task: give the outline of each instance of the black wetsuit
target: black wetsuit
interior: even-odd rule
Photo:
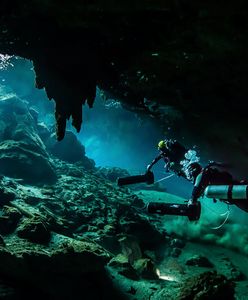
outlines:
[[[188,150],[176,140],[168,140],[166,144],[166,148],[162,150],[156,158],[151,162],[150,167],[150,168],[155,164],[161,159],[165,159],[164,160],[168,165],[171,161],[172,162],[176,165],[173,167],[174,171],[179,171],[179,170],[181,167],[179,162],[186,158],[184,156]]]
[[[231,174],[225,171],[221,171],[218,169],[211,166],[206,166],[208,167],[203,168],[200,174],[195,178],[194,182],[194,186],[191,197],[193,203],[197,202],[198,198],[202,196],[206,187],[210,185],[234,185],[247,184],[247,182],[242,183],[238,180],[234,179]],[[233,200],[228,200],[229,204],[234,204],[244,211],[248,212],[248,200],[246,199],[237,199]],[[219,199],[220,201],[224,201],[226,202],[227,200]]]
[[[194,183],[194,187],[192,193],[192,202],[196,202],[198,198],[202,196],[206,187],[210,185],[227,185],[235,183],[231,174],[227,172],[218,170],[217,168],[214,168],[210,166],[206,166],[208,167],[203,168],[200,174],[195,178]]]

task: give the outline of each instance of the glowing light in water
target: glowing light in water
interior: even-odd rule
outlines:
[[[0,70],[4,70],[8,68],[9,66],[13,67],[14,66],[10,61],[10,59],[14,56],[6,55],[0,53]]]
[[[174,276],[167,274],[161,275],[160,270],[158,269],[156,269],[156,274],[158,275],[159,279],[169,281],[178,282],[178,279]]]

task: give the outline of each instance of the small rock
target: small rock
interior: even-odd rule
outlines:
[[[143,208],[145,205],[144,201],[141,199],[137,197],[136,196],[133,200],[132,205],[139,208]]]
[[[135,288],[131,286],[129,290],[126,292],[133,295],[137,294],[136,293],[136,289]]]
[[[171,240],[170,245],[172,247],[180,248],[184,248],[185,246],[185,242],[183,240],[175,238],[176,239]]]
[[[90,202],[94,201],[95,199],[95,195],[92,193],[86,193],[83,198],[83,201],[87,203]]]
[[[110,267],[112,267],[117,270],[118,273],[124,276],[133,280],[138,280],[139,278],[136,273],[134,269],[128,261],[128,260],[124,255],[120,254],[119,254],[110,261],[108,265]]]
[[[24,238],[29,240],[32,242],[36,243],[45,244],[49,242],[51,237],[50,231],[48,229],[46,224],[38,217],[32,217],[34,218],[27,219],[27,218],[22,222],[17,230],[17,233],[20,238]]]
[[[7,206],[4,206],[3,210],[3,214],[0,217],[0,233],[3,234],[8,234],[13,232],[16,228],[19,221],[22,216],[20,212],[15,208]]]
[[[143,258],[135,261],[133,265],[135,270],[136,270],[138,275],[143,278],[148,279],[158,279],[158,274],[157,276],[156,269],[154,263],[149,259]]]
[[[231,270],[231,274],[230,278],[227,279],[230,279],[234,281],[241,281],[246,279],[246,276],[238,269],[234,266]]]
[[[186,261],[186,265],[192,266],[203,267],[209,268],[213,268],[214,266],[208,259],[207,257],[200,255],[196,255]]]
[[[129,235],[125,235],[118,239],[122,250],[123,255],[125,255],[130,263],[133,264],[135,260],[139,259],[142,257],[142,253],[138,242],[135,236]]]
[[[41,201],[42,200],[38,197],[32,196],[27,196],[24,200],[26,203],[32,205],[36,205],[40,203]]]
[[[110,224],[106,225],[105,225],[103,229],[104,234],[110,235],[114,234],[116,230],[114,226]]]
[[[9,202],[15,199],[15,197],[16,197],[14,193],[3,187],[0,187],[0,206],[8,204]]]
[[[8,216],[11,220],[14,223],[18,223],[18,222],[22,216],[22,215],[18,209],[10,206],[8,206],[7,205],[3,207],[3,214],[4,216]]]
[[[182,251],[181,249],[177,248],[173,248],[170,253],[171,256],[177,258],[175,257],[179,257],[181,255]]]
[[[241,281],[246,279],[246,276],[240,271],[238,267],[233,264],[230,260],[231,259],[226,259],[226,264],[224,270],[223,268],[223,273],[225,274],[228,279],[235,281]]]
[[[190,278],[183,283],[180,293],[174,298],[177,300],[188,300],[195,299],[193,300],[208,299],[224,299],[233,300],[235,299],[234,295],[235,291],[234,289],[235,285],[232,281],[228,280],[224,275],[218,274],[215,272],[206,272],[199,275]]]

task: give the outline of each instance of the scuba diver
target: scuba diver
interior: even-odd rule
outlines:
[[[181,171],[186,179],[190,180],[194,185],[192,192],[191,199],[187,201],[183,204],[175,203],[151,202],[148,203],[145,208],[147,212],[153,214],[166,215],[187,216],[190,221],[198,221],[201,215],[201,203],[197,200],[203,195],[214,200],[215,203],[217,199],[227,204],[233,204],[248,213],[248,181],[241,181],[234,179],[229,172],[220,170],[220,168],[225,168],[229,165],[211,161],[206,167],[202,167],[197,161],[191,162],[186,158],[190,162]],[[160,152],[159,158],[156,158],[148,168],[147,172],[145,174],[118,178],[117,182],[118,186],[122,186],[139,183],[154,184],[154,174],[150,169],[154,163],[163,157]],[[228,213],[226,219],[222,225],[227,221],[230,212],[228,208]],[[213,228],[215,229],[221,228],[219,227]]]
[[[164,167],[165,167],[166,172],[170,172],[170,169],[174,172],[179,176],[184,175],[184,174],[181,169],[180,161],[184,160],[185,158],[185,154],[186,154],[188,150],[176,140],[170,140],[161,140],[158,144],[158,149],[160,152],[158,156],[147,166],[147,171],[150,171],[154,164],[156,164],[160,159],[164,159],[166,163]]]
[[[234,204],[244,211],[248,212],[248,182],[243,180],[241,181],[234,179],[230,173],[226,171],[222,171],[218,169],[218,167],[222,168],[227,166],[225,164],[214,162],[210,162],[206,167],[202,167],[198,162],[193,162],[187,166],[185,171],[187,179],[193,182],[194,186],[192,191],[191,198],[188,202],[189,205],[193,205],[197,203],[198,199],[205,194],[206,197],[213,198],[215,202],[217,197],[218,199],[228,204]]]

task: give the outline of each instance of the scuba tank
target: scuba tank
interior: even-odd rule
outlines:
[[[148,170],[145,174],[141,175],[130,176],[126,177],[118,178],[117,181],[118,186],[122,186],[127,185],[140,183],[153,184],[154,182],[154,176],[153,172],[149,171]]]
[[[228,201],[234,200],[233,202],[235,205],[235,200],[240,199],[248,200],[248,185],[208,185],[204,191],[204,195],[208,198],[213,198],[225,200],[230,200]]]

